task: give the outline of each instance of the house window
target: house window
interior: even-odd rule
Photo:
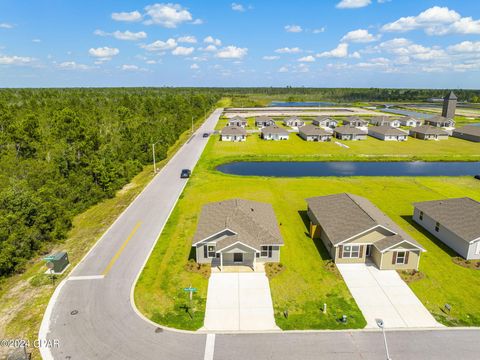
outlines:
[[[423,220],[423,215],[424,215],[423,211],[420,211],[419,218],[421,220]]]
[[[343,252],[342,257],[345,258],[359,258],[359,254],[360,246],[358,245],[353,245],[349,246],[344,246],[343,248]]]
[[[402,251],[404,252],[397,252],[396,260],[396,264],[405,264],[406,256],[406,252]]]
[[[440,223],[438,222],[436,222],[435,229],[436,232],[439,232]]]
[[[272,246],[262,246],[261,248],[261,252],[260,256],[262,257],[266,257],[271,258],[272,256],[272,250],[273,250]]]
[[[210,258],[214,258],[216,256],[215,251],[215,246],[208,246],[208,257]]]

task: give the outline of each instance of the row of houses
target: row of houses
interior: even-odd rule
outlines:
[[[301,138],[307,141],[321,142],[330,141],[334,138],[341,140],[349,140],[353,141],[366,140],[368,135],[384,141],[407,141],[409,136],[417,139],[428,140],[447,140],[450,136],[448,132],[440,128],[429,125],[424,125],[405,130],[383,125],[379,126],[371,126],[366,129],[349,125],[340,126],[333,129],[327,129],[324,127],[312,124],[300,127],[298,133]],[[288,140],[290,133],[285,129],[275,125],[265,127],[260,130],[261,138],[265,140]],[[472,125],[453,130],[451,136],[470,141],[476,142],[480,142],[480,127]],[[246,141],[247,136],[247,132],[243,127],[227,126],[221,131],[221,141]]]
[[[351,126],[362,128],[366,128],[370,125],[377,126],[388,126],[398,128],[402,126],[409,127],[417,127],[425,125],[449,129],[455,127],[455,121],[441,116],[436,116],[423,120],[407,116],[398,118],[389,116],[378,116],[367,119],[356,116],[351,116],[342,121],[342,125]],[[340,125],[340,121],[330,116],[319,116],[312,121],[312,125],[318,126],[329,129],[334,129]],[[255,119],[255,127],[262,128],[272,126],[276,126],[276,121],[267,116],[260,116]],[[300,127],[305,126],[306,122],[297,116],[293,116],[283,120],[283,124],[290,127]],[[247,127],[247,120],[240,116],[235,116],[228,120],[227,126]]]
[[[404,231],[391,219],[365,197],[347,193],[306,198],[310,237],[321,241],[335,263],[355,263],[372,262],[380,269],[418,269],[421,253],[426,251],[420,244]],[[255,268],[256,263],[279,262],[281,247],[285,245],[273,207],[269,204],[244,199],[233,199],[206,204],[202,207],[192,245],[195,250],[197,262],[221,268],[232,265],[245,265]],[[465,259],[480,259],[480,203],[470,198],[448,199],[414,203],[413,220]]]

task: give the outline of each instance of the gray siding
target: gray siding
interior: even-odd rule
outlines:
[[[455,234],[444,227],[440,222],[439,232],[435,231],[436,221],[424,213],[423,216],[423,220],[420,220],[420,211],[416,207],[414,210],[413,220],[424,228],[441,241],[460,255],[466,259],[480,259],[480,254],[475,254],[476,244],[470,244]]]
[[[470,134],[463,133],[459,131],[453,131],[453,137],[454,137],[470,141],[475,142],[480,142],[480,136],[477,136]]]

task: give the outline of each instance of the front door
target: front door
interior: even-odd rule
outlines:
[[[367,245],[366,248],[366,257],[372,256],[371,255],[371,253],[372,245]]]
[[[233,255],[234,263],[242,263],[243,261],[243,253],[234,253]]]

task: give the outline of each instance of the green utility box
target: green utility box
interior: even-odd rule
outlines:
[[[66,268],[69,263],[68,256],[67,252],[64,251],[53,254],[53,255],[48,257],[49,261],[54,264],[53,265],[53,272],[56,273],[60,273]]]

